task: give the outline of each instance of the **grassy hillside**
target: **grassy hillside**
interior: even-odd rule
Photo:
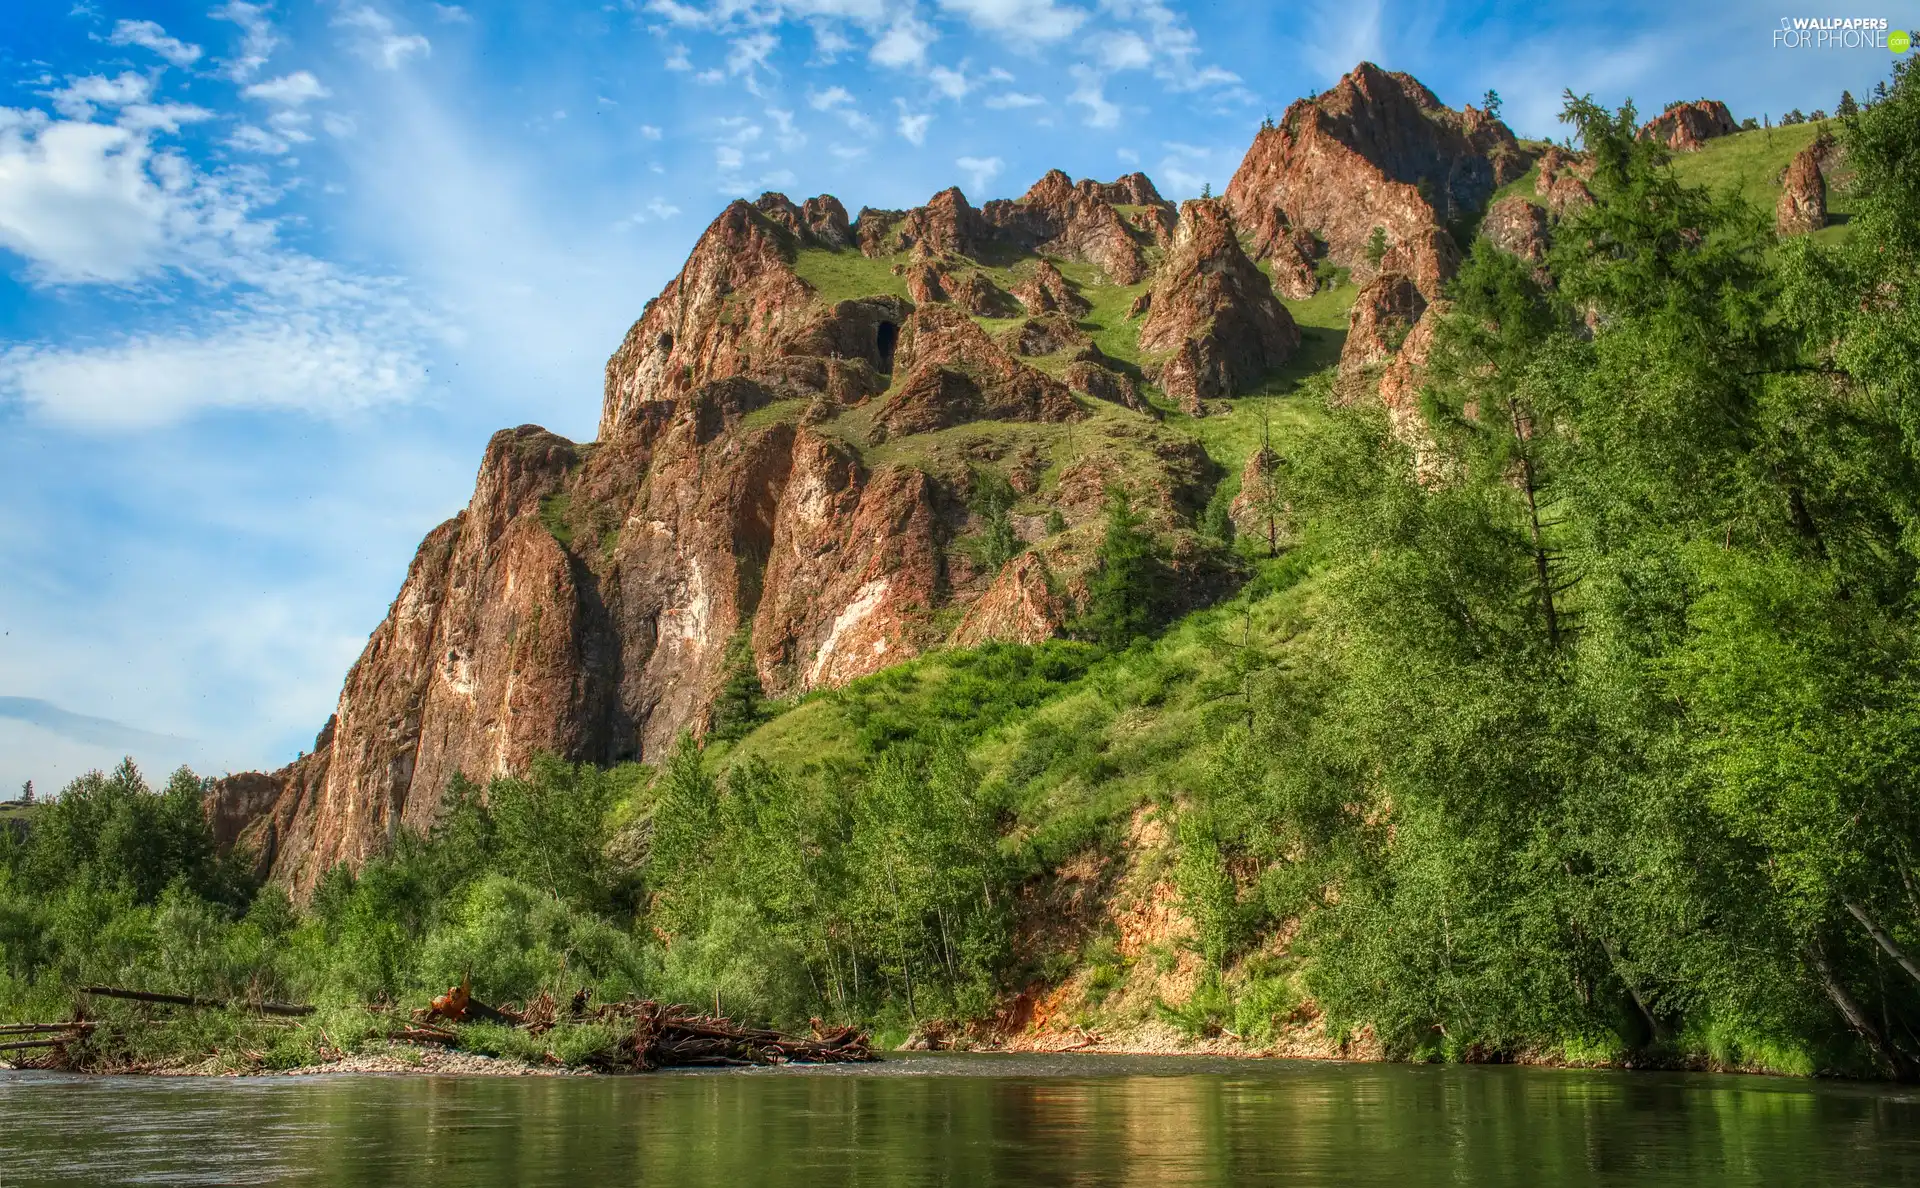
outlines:
[[[1673,154],[1670,166],[1674,175],[1683,182],[1720,192],[1733,191],[1770,216],[1781,194],[1783,174],[1793,158],[1823,130],[1838,134],[1836,121],[1751,130],[1711,140],[1695,152]],[[1822,242],[1844,237],[1846,217],[1852,212],[1842,176],[1828,187],[1828,209],[1834,224],[1815,234]],[[1539,171],[1537,166],[1496,192],[1495,200],[1516,195],[1543,207],[1544,201],[1536,192]]]

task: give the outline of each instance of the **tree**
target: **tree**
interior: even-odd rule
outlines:
[[[1794,108],[1784,115],[1780,122],[1782,126],[1796,125],[1806,122],[1807,117],[1798,109]]]
[[[1388,250],[1388,241],[1384,227],[1376,225],[1372,230],[1365,247],[1365,256],[1370,266],[1378,268]]]
[[[1120,648],[1149,631],[1160,621],[1167,604],[1167,574],[1155,540],[1134,508],[1126,488],[1116,484],[1108,488],[1105,535],[1096,556],[1095,570],[1088,582],[1087,604],[1079,623],[1079,633],[1096,642]]]
[[[35,803],[35,792],[32,780],[27,780],[23,785],[20,799],[23,805],[30,806]]]
[[[1484,93],[1481,106],[1489,118],[1497,120],[1501,117],[1502,101],[1497,91],[1490,88]]]
[[[1826,120],[1828,116],[1824,109],[1815,109],[1808,117],[1808,121],[1816,123],[1822,122]]]
[[[1210,182],[1205,182],[1203,186],[1201,197],[1204,200],[1210,200],[1212,195]]]
[[[1843,90],[1838,104],[1835,110],[1835,115],[1841,119],[1851,118],[1859,114],[1859,107],[1850,91]]]

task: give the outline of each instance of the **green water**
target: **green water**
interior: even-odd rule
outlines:
[[[109,1183],[504,1185],[1217,1185],[1736,1185],[1920,1183],[1920,1093],[1893,1088],[1757,1078],[1466,1067],[1426,1067],[1130,1058],[929,1055],[860,1068],[573,1078],[337,1077],[208,1081],[73,1078],[0,1073],[0,1184]]]

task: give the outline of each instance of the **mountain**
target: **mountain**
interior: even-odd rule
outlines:
[[[1363,63],[1323,95],[1298,102],[1256,136],[1224,197],[1172,204],[1139,172],[1105,183],[1048,172],[1021,197],[974,206],[956,187],[909,211],[847,210],[837,198],[735,200],[705,230],[679,274],[645,308],[607,362],[597,441],[575,444],[533,425],[500,431],[488,444],[468,507],[429,533],[309,754],[277,772],[234,775],[213,786],[207,806],[222,845],[249,845],[264,872],[304,896],[332,865],[363,862],[401,828],[431,825],[455,773],[481,778],[523,768],[537,751],[602,765],[659,758],[683,731],[712,731],[722,690],[744,687],[776,700],[836,687],[941,646],[1044,639],[1067,631],[1087,602],[1112,490],[1123,489],[1168,556],[1177,610],[1207,604],[1235,585],[1243,563],[1200,521],[1217,493],[1244,531],[1261,531],[1257,492],[1274,455],[1252,447],[1266,400],[1333,361],[1354,399],[1383,395],[1408,433],[1419,435],[1414,392],[1440,290],[1497,191],[1530,173],[1539,154],[1485,111],[1447,108],[1417,80]],[[1514,242],[1511,251],[1540,251],[1549,232],[1544,218]]]

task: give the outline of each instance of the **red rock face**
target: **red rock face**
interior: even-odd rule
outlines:
[[[1300,332],[1287,311],[1275,298],[1267,278],[1242,251],[1224,205],[1216,200],[1194,200],[1184,204],[1172,249],[1153,286],[1139,339],[1143,352],[1173,352],[1161,370],[1160,385],[1168,395],[1198,409],[1198,401],[1230,396],[1257,383],[1269,370],[1285,362],[1299,346]]]
[[[1056,313],[1077,319],[1090,311],[1091,305],[1073,289],[1051,261],[1041,259],[1011,293],[1032,314]]]
[[[1037,644],[1056,635],[1071,616],[1072,604],[1058,591],[1043,555],[1035,551],[1022,554],[1003,570],[988,591],[969,606],[953,639],[959,646],[973,646],[991,641]]]
[[[314,753],[275,773],[231,776],[212,789],[206,807],[222,844],[251,846],[261,870],[304,898],[331,867],[365,862],[400,830],[431,827],[455,773],[479,780],[523,768],[538,751],[599,765],[660,755],[684,731],[703,731],[743,634],[762,684],[775,696],[842,684],[949,639],[1043,639],[1071,616],[1075,576],[1095,538],[1064,532],[995,574],[947,564],[952,537],[965,528],[968,472],[863,461],[863,446],[988,420],[1046,427],[1088,416],[1071,389],[987,337],[972,315],[1017,310],[970,253],[1049,249],[1137,278],[1165,206],[1143,176],[1075,186],[1059,175],[989,218],[953,189],[911,212],[864,211],[855,225],[830,195],[795,205],[778,193],[728,206],[608,360],[598,442],[579,446],[531,425],[497,434],[489,444],[468,507],[424,540],[398,596],[352,669]],[[1221,217],[1181,233],[1163,320],[1206,357],[1200,374],[1217,378],[1282,357],[1298,337]],[[1074,524],[1098,515],[1108,481],[1125,479],[1163,530],[1189,528],[1211,478],[1205,451],[1141,417],[1089,426],[1075,470],[1050,497]],[[1045,309],[1015,332],[1015,350],[1065,354],[1088,395],[1146,410],[1137,388],[1072,325],[1089,307],[1051,262],[1022,264],[1021,301]],[[794,269],[798,251],[857,249],[910,255],[915,302],[881,294],[826,305]],[[1216,563],[1188,540],[1175,550],[1192,591],[1212,590]],[[1005,468],[1030,493],[1047,467],[1042,446],[1026,441]]]
[[[1639,139],[1655,141],[1676,152],[1696,151],[1709,139],[1734,133],[1739,130],[1726,105],[1722,101],[1701,99],[1697,101],[1675,104],[1658,117],[1647,122],[1638,132]]]
[[[1385,361],[1397,352],[1427,305],[1410,278],[1398,273],[1383,273],[1363,287],[1350,310],[1348,331],[1339,364],[1342,372],[1351,372]]]
[[[1831,143],[1823,136],[1797,154],[1787,169],[1783,182],[1783,189],[1776,206],[1776,231],[1783,236],[1809,233],[1825,226],[1827,221],[1826,200],[1826,185],[1822,170],[1823,162]]]
[[[1238,224],[1251,234],[1258,255],[1270,254],[1277,243],[1299,231],[1310,232],[1326,245],[1326,255],[1364,282],[1383,269],[1408,273],[1431,300],[1457,264],[1458,252],[1444,225],[1479,214],[1496,188],[1524,173],[1531,162],[1506,126],[1475,109],[1449,110],[1415,79],[1364,62],[1326,93],[1291,105],[1279,124],[1262,129],[1227,189],[1226,202]],[[1375,227],[1384,232],[1390,257],[1376,265],[1367,255]]]
[[[1536,266],[1536,278],[1546,280],[1544,268],[1549,242],[1547,211],[1517,195],[1496,202],[1489,209],[1481,225],[1481,233],[1494,246]]]

